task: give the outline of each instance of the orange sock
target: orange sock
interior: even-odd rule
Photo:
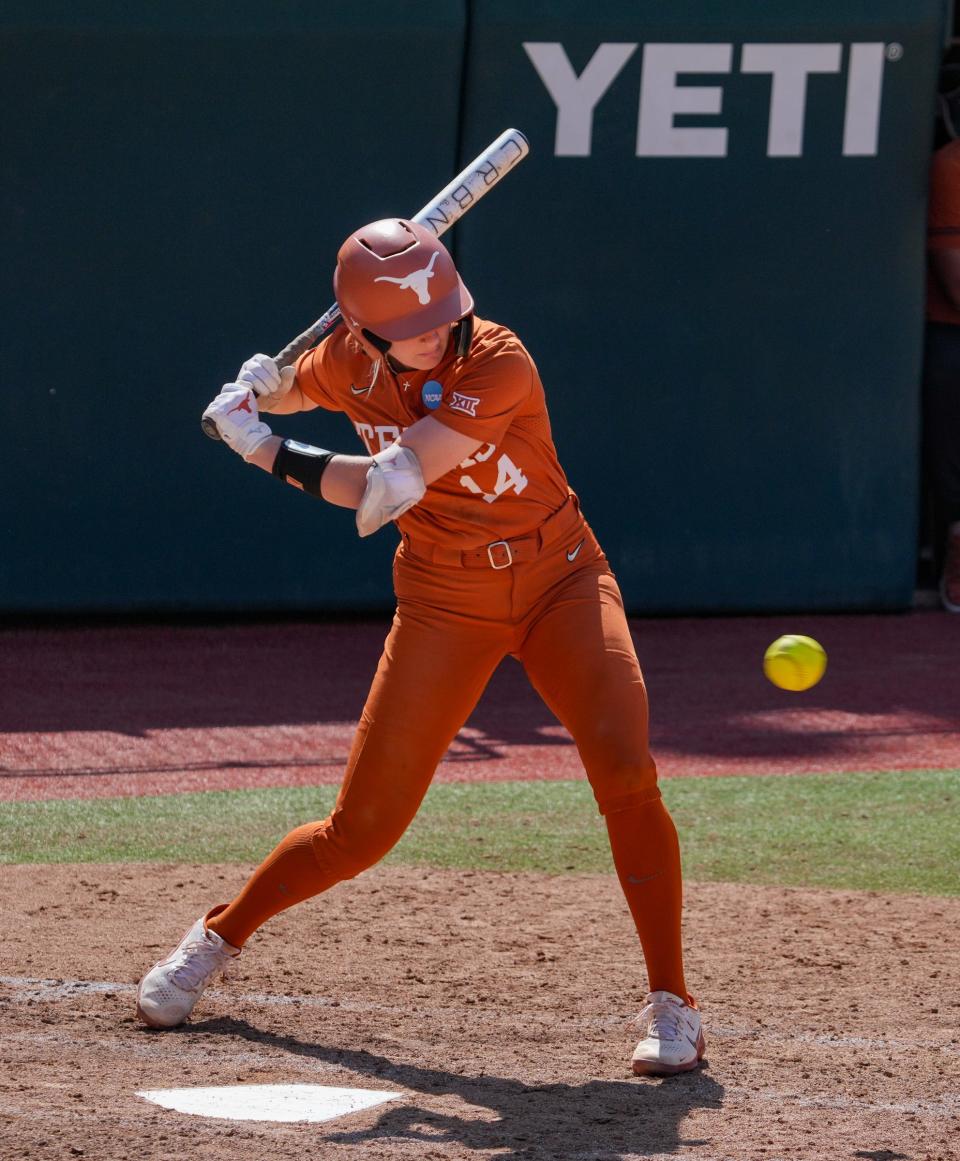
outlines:
[[[681,934],[682,880],[679,844],[673,820],[661,798],[616,811],[605,816],[615,867],[638,933],[646,962],[650,991],[666,990],[687,1001],[687,994],[684,976]]]
[[[322,824],[312,822],[292,830],[257,868],[240,893],[231,903],[208,920],[207,927],[237,948],[241,948],[248,937],[274,915],[327,889],[338,881],[323,869],[315,854],[313,840]]]

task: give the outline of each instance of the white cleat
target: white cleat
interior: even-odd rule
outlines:
[[[149,970],[138,985],[136,1016],[148,1026],[160,1029],[175,1027],[185,1021],[215,974],[224,972],[227,965],[241,953],[215,933],[206,930],[204,917],[200,917],[173,951]]]
[[[673,993],[661,990],[650,993],[646,998],[645,1005],[637,1018],[643,1037],[637,1045],[632,1058],[632,1072],[637,1075],[671,1075],[695,1069],[704,1055],[705,1047],[700,1014],[692,1002],[686,1003]]]

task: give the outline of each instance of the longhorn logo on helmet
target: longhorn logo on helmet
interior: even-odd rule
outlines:
[[[402,290],[411,289],[415,292],[421,305],[427,305],[431,301],[429,292],[428,281],[434,276],[433,267],[439,255],[435,251],[426,267],[412,272],[401,278],[389,276],[380,276],[373,280],[377,282],[388,282],[396,284]]]

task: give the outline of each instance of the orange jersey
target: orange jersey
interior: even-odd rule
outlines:
[[[431,484],[422,500],[396,522],[401,532],[414,541],[465,548],[518,537],[535,530],[567,501],[570,491],[553,443],[543,387],[534,362],[518,338],[506,327],[477,318],[469,356],[458,360],[452,344],[441,363],[429,371],[389,372],[382,359],[372,362],[343,328],[299,359],[296,379],[304,394],[325,409],[346,413],[371,456],[395,442],[406,428],[428,415],[462,435],[474,437],[483,444],[456,468]]]
[[[934,153],[931,165],[929,198],[927,250],[960,249],[960,139],[948,143]],[[960,325],[960,313],[945,295],[935,271],[928,264],[927,295],[927,317],[932,321]]]

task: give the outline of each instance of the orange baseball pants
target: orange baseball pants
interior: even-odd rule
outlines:
[[[615,579],[593,535],[573,501],[547,525],[534,559],[501,569],[441,565],[418,558],[406,543],[398,552],[394,565],[397,611],[355,736],[338,800],[329,818],[294,829],[264,861],[234,901],[209,913],[208,926],[237,948],[271,916],[373,866],[395,845],[415,815],[440,760],[475,706],[497,665],[509,653],[521,660],[531,682],[574,739],[608,831],[615,867],[641,940],[651,990],[664,989],[686,998],[681,946],[681,869],[676,831],[659,793],[655,765],[649,753],[646,691]]]

